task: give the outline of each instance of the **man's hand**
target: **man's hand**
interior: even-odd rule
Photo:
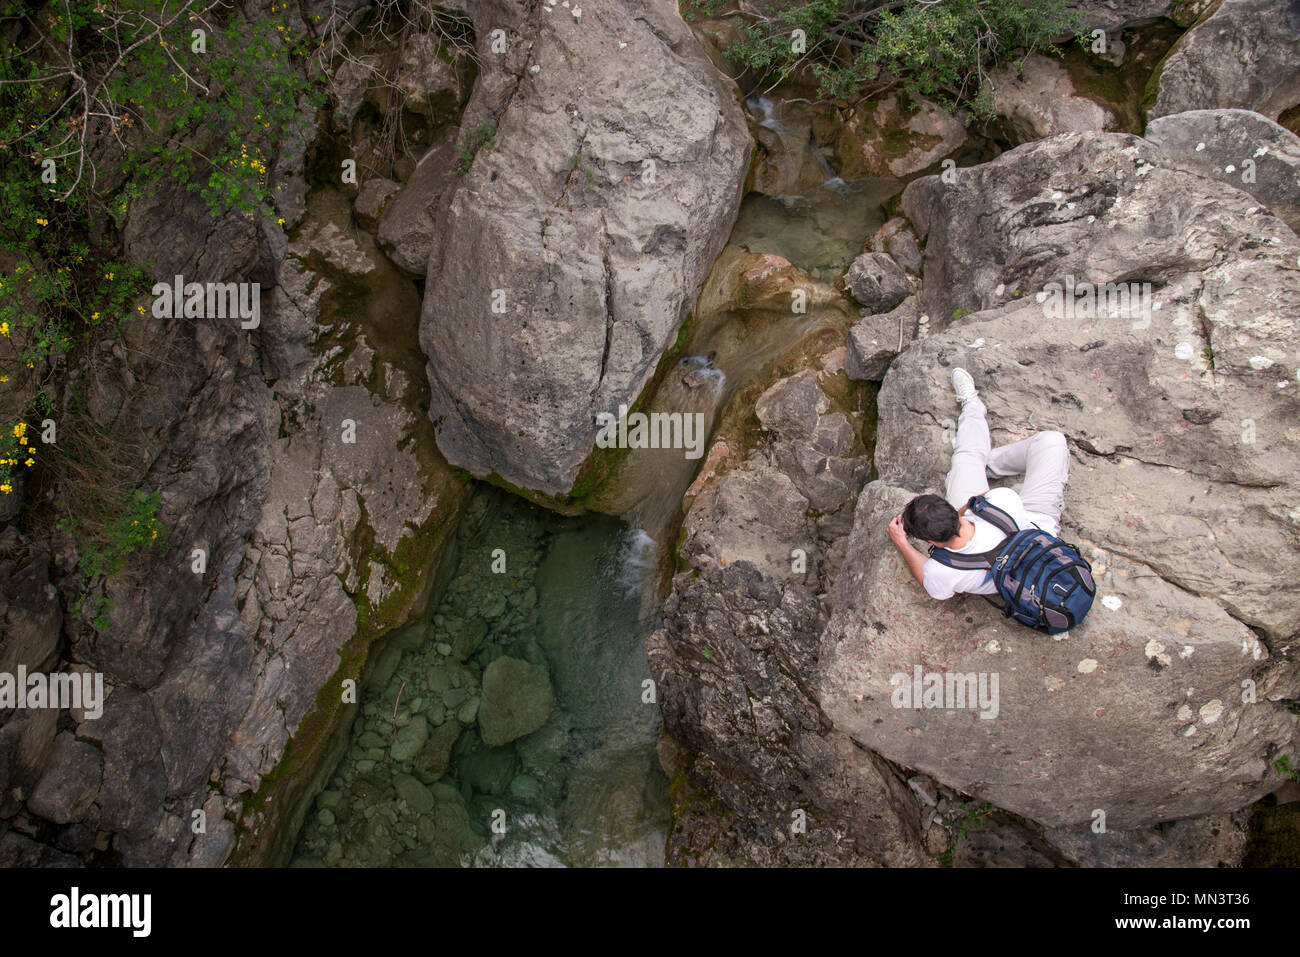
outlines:
[[[908,537],[903,525],[902,515],[895,517],[890,523],[888,527],[888,533],[889,537],[894,544],[901,548],[909,546]]]
[[[900,515],[894,518],[888,526],[888,535],[901,554],[909,570],[918,583],[924,585],[924,574],[923,570],[927,557],[915,549],[910,543]]]

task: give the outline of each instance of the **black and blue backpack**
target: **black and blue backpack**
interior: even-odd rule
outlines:
[[[961,570],[986,569],[994,582],[1000,601],[984,595],[1007,616],[1047,634],[1059,634],[1080,623],[1091,608],[1096,589],[1091,567],[1076,546],[1036,527],[1021,530],[1009,514],[978,495],[969,499],[968,510],[1001,530],[1005,537],[996,548],[982,553],[963,554],[932,546],[929,555],[944,565]]]

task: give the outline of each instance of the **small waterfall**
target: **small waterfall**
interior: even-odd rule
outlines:
[[[818,166],[826,177],[823,187],[835,190],[839,192],[846,192],[850,191],[850,185],[836,173],[828,160],[816,148],[812,148],[810,151]]]

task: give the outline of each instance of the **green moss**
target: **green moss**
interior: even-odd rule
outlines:
[[[245,804],[237,835],[237,847],[231,863],[237,866],[267,864],[282,849],[276,844],[291,836],[282,832],[291,823],[284,816],[298,801],[339,722],[344,680],[358,681],[375,639],[407,623],[433,587],[434,569],[457,523],[452,521],[470,487],[451,483],[440,495],[440,508],[420,527],[409,526],[411,533],[403,537],[391,554],[378,547],[362,500],[362,515],[348,548],[360,581],[355,592],[347,592],[357,612],[353,635],[339,651],[339,664],[332,676],[318,691],[313,704],[294,731],[276,768],[262,779],[259,789]],[[396,586],[376,607],[365,594],[366,570],[371,560],[385,566]]]

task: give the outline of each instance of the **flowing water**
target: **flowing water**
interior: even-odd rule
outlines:
[[[643,533],[607,516],[564,518],[486,486],[476,492],[461,521],[459,565],[438,605],[423,620],[390,636],[374,649],[347,751],[308,815],[292,863],[301,866],[662,865],[667,819],[667,781],[656,760],[659,710],[642,683],[649,679],[644,641],[656,625],[657,563]],[[548,683],[555,701],[542,726],[494,748],[482,741],[491,726],[484,715],[483,673],[500,657],[528,663],[530,673],[544,675],[540,685],[509,689],[511,706],[520,714],[533,710]]]
[[[667,781],[655,756],[661,718],[647,683],[646,637],[657,627],[663,559],[680,517],[681,498],[703,460],[678,448],[632,450],[614,477],[610,506],[627,520],[595,515],[567,519],[487,486],[480,487],[464,509],[458,534],[456,570],[438,601],[416,622],[380,640],[371,653],[347,747],[299,832],[292,863],[301,866],[662,865],[668,817]],[[751,195],[744,200],[730,243],[756,253],[776,253],[825,283],[836,281],[885,217],[880,205],[901,186],[893,180],[842,181],[826,165],[824,185],[798,196]],[[702,450],[729,395],[770,362],[844,315],[817,308],[804,315],[753,316],[731,304],[695,318],[684,358],[662,380],[644,411],[700,415]]]
[[[881,205],[900,190],[902,184],[896,180],[864,180],[829,182],[802,195],[773,197],[753,192],[744,199],[729,243],[755,253],[771,253],[781,256],[828,285],[842,276],[867,239],[886,219]],[[698,314],[686,344],[687,355],[662,380],[643,408],[648,413],[700,415],[705,436],[712,433],[719,413],[732,393],[772,361],[831,324],[843,324],[844,315],[832,309],[812,309],[806,314],[754,317],[730,303],[725,309]],[[659,543],[667,542],[679,519],[681,499],[703,460],[686,456],[684,449],[642,449],[627,455],[611,485],[615,490],[605,505],[627,516]]]

